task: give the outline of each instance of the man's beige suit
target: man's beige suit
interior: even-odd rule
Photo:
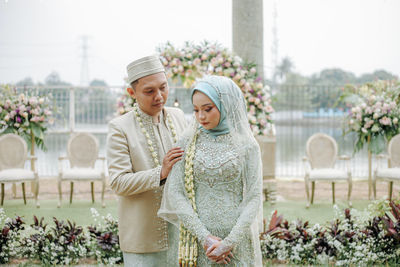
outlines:
[[[142,132],[134,112],[132,111],[112,120],[109,124],[109,131],[107,139],[107,155],[108,167],[111,183],[111,187],[119,197],[118,209],[119,217],[119,234],[121,251],[131,253],[147,253],[163,251],[168,249],[168,223],[156,216],[160,206],[162,191],[160,184],[160,176],[161,166],[156,167],[150,153],[146,138]],[[177,134],[182,133],[186,125],[183,112],[178,108],[165,107],[160,116],[160,123],[154,123],[152,117],[144,113],[139,109],[139,115],[142,119],[143,124],[150,136],[155,150],[157,151],[160,165],[164,156],[173,146],[173,140],[170,127],[166,119],[166,112],[170,115]]]

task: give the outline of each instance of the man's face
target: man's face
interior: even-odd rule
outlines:
[[[136,85],[134,90],[128,90],[132,97],[135,98],[141,110],[147,114],[151,116],[158,116],[162,110],[167,100],[168,95],[169,91],[167,80],[165,74],[162,72],[154,74],[139,79]]]

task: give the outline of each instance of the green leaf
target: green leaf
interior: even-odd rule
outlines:
[[[385,139],[383,134],[378,134],[380,135],[373,136],[371,137],[371,141],[369,149],[374,154],[378,154],[384,151],[386,147],[386,144]]]
[[[41,127],[38,125],[34,123],[31,123],[31,128],[35,137],[37,137],[41,139],[44,139],[43,131]]]

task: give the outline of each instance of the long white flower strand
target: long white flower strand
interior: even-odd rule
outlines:
[[[160,165],[157,153],[154,148],[153,143],[150,136],[144,126],[143,121],[139,114],[137,106],[133,106],[133,111],[136,117],[142,132],[145,136],[147,141],[148,147],[154,162],[155,166],[156,167]],[[171,130],[171,133],[175,144],[177,141],[177,136],[176,131],[172,122],[172,120],[169,114],[167,112],[166,116],[168,125]]]
[[[179,265],[182,266],[187,267],[197,266],[197,259],[198,253],[197,242],[197,238],[186,229],[181,222],[180,229],[180,236],[178,256],[179,256]],[[194,156],[197,137],[197,133],[193,136],[193,140],[188,149],[185,159],[185,180],[184,178],[186,192],[195,213],[197,210],[195,200],[194,182],[193,169],[193,160]]]

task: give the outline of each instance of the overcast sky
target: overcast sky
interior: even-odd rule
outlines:
[[[26,77],[32,77],[35,82],[43,81],[50,72],[57,71],[63,80],[76,84],[80,84],[82,45],[81,35],[89,35],[89,80],[96,78],[104,80],[110,85],[121,85],[129,62],[139,57],[154,53],[157,46],[169,41],[178,46],[187,41],[199,42],[203,40],[216,41],[227,47],[232,48],[231,0],[62,0],[0,0],[0,83],[9,83],[16,82]],[[279,57],[289,56],[294,63],[296,71],[306,75],[319,71],[324,68],[338,67],[353,72],[357,75],[379,69],[384,69],[400,76],[400,0],[277,0],[278,19]],[[267,74],[271,72],[272,16],[272,0],[264,0],[264,68]]]

